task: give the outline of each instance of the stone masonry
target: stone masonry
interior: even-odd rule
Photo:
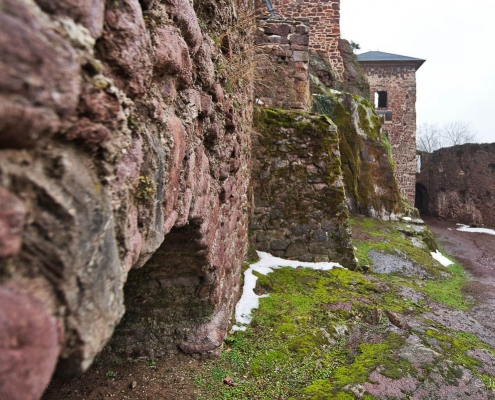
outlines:
[[[294,109],[309,110],[311,101],[309,85],[309,20],[305,19],[293,20],[276,20],[264,18],[258,18],[258,28],[256,32],[256,41],[262,62],[258,63],[257,72],[257,83],[255,87],[255,96],[264,104],[271,107],[278,107],[284,109]]]
[[[327,0],[323,1],[305,0],[271,0],[277,16],[294,19],[295,18],[309,18],[311,27],[310,49],[321,52],[326,52],[338,78],[338,80],[342,80],[342,75],[344,71],[344,64],[339,50],[340,28],[340,0]],[[266,5],[262,2],[258,1],[258,9],[266,11]]]
[[[271,109],[259,109],[255,118],[256,137],[253,141],[252,186],[253,196],[253,207],[250,222],[251,237],[256,249],[268,252],[276,256],[305,261],[336,261],[349,268],[355,268],[355,259],[351,241],[349,219],[342,174],[337,128],[326,116],[312,116],[306,113]]]
[[[386,104],[382,107],[377,107],[378,114],[383,114],[382,125],[383,131],[388,137],[392,148],[392,152],[396,167],[395,173],[401,192],[411,204],[414,204],[415,192],[416,152],[416,71],[424,60],[411,59],[411,61],[361,61],[358,56],[359,62],[370,84],[371,101],[373,102],[377,92],[386,92]]]
[[[421,172],[417,174],[416,201],[415,206],[423,213],[466,224],[485,225],[495,228],[495,143],[489,144],[466,144],[440,149],[432,153],[421,152]]]

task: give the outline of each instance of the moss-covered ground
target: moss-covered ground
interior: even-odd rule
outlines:
[[[194,376],[199,399],[313,399],[436,398],[427,390],[463,390],[466,398],[491,398],[479,387],[495,380],[473,355],[472,350],[486,351],[495,357],[495,350],[472,334],[450,329],[425,317],[432,310],[450,312],[467,309],[470,305],[461,291],[468,277],[457,263],[445,268],[428,256],[435,244],[428,229],[415,229],[406,222],[385,222],[359,217],[352,221],[361,272],[338,269],[327,271],[281,268],[268,275],[259,275],[257,293],[270,295],[262,300],[247,331],[231,331],[226,338],[220,359],[207,361]],[[432,278],[422,280],[404,276],[400,273],[384,274],[373,273],[374,266],[366,254],[372,249],[390,252],[398,249],[416,263],[424,266]],[[412,236],[421,241],[423,248],[413,245]],[[399,388],[397,393],[390,392],[391,382]]]

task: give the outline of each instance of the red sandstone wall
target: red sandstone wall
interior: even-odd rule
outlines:
[[[421,171],[417,176],[418,189],[417,194],[417,204],[424,213],[461,223],[469,224],[484,225],[495,228],[495,143],[491,144],[467,144],[440,149],[430,154],[421,152]]]
[[[252,114],[252,69],[244,57],[252,47],[250,28],[236,23],[254,10],[241,10],[242,3],[206,0],[192,2],[188,0],[130,0],[32,1],[0,0],[0,366],[0,399],[11,400],[37,399],[45,388],[58,358],[60,371],[68,374],[84,371],[112,335],[124,312],[124,288],[132,301],[126,305],[136,318],[125,333],[127,340],[157,353],[172,349],[195,353],[214,352],[221,346],[239,286],[240,268],[247,242],[247,188],[249,183],[250,129]],[[158,341],[146,343],[145,333],[155,326]],[[200,312],[178,313],[196,303]],[[224,38],[221,44],[213,42],[212,36]],[[162,293],[175,294],[163,302]],[[139,268],[139,276],[128,273]],[[146,294],[138,298],[140,287]]]
[[[311,27],[310,50],[322,51],[327,53],[339,80],[342,80],[344,69],[344,65],[339,50],[340,28],[340,0],[314,1],[316,0],[271,0],[276,14],[281,17],[293,19],[296,18],[309,18]],[[258,2],[260,10],[266,11],[266,5],[262,2]]]
[[[397,66],[396,64],[377,63],[361,64],[370,85],[371,102],[374,103],[374,94],[378,91],[387,91],[388,95],[387,109],[393,112],[392,122],[385,122],[382,126],[383,132],[388,135],[396,168],[395,174],[402,194],[407,198],[410,204],[414,204],[415,192],[416,157],[416,75],[416,67],[412,65]]]

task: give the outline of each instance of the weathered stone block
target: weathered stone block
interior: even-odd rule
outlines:
[[[311,229],[310,228],[308,225],[292,225],[290,229],[293,234],[297,236],[300,236],[309,233]]]
[[[297,50],[293,52],[293,60],[296,62],[300,61],[303,62],[308,62],[309,60],[309,53],[310,52]]]
[[[291,29],[291,25],[284,23],[268,23],[264,22],[266,23],[265,27],[264,32],[269,35],[276,35],[288,37],[286,36],[289,35]]]
[[[295,44],[298,45],[305,46],[309,45],[309,37],[308,35],[300,34],[291,34],[289,37],[289,41],[291,44]]]
[[[292,258],[293,257],[298,257],[302,256],[308,252],[308,248],[306,244],[300,243],[292,243],[287,249],[284,255],[286,257]]]
[[[282,251],[287,249],[291,242],[290,239],[282,239],[278,240],[273,240],[270,244],[270,248],[273,250],[277,251]]]
[[[325,231],[320,229],[313,232],[313,237],[315,241],[320,242],[324,242],[328,240],[328,233]]]

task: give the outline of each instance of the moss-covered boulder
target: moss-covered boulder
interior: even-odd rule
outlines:
[[[381,126],[379,118],[369,101],[358,96],[332,90],[326,90],[322,88],[323,94],[314,95],[313,111],[324,114],[331,118],[337,127],[339,135],[339,147],[341,155],[341,165],[344,181],[347,203],[350,212],[385,219],[395,219],[397,215],[404,212],[404,208],[397,182],[394,176],[394,165],[389,144],[386,135],[381,132]]]

